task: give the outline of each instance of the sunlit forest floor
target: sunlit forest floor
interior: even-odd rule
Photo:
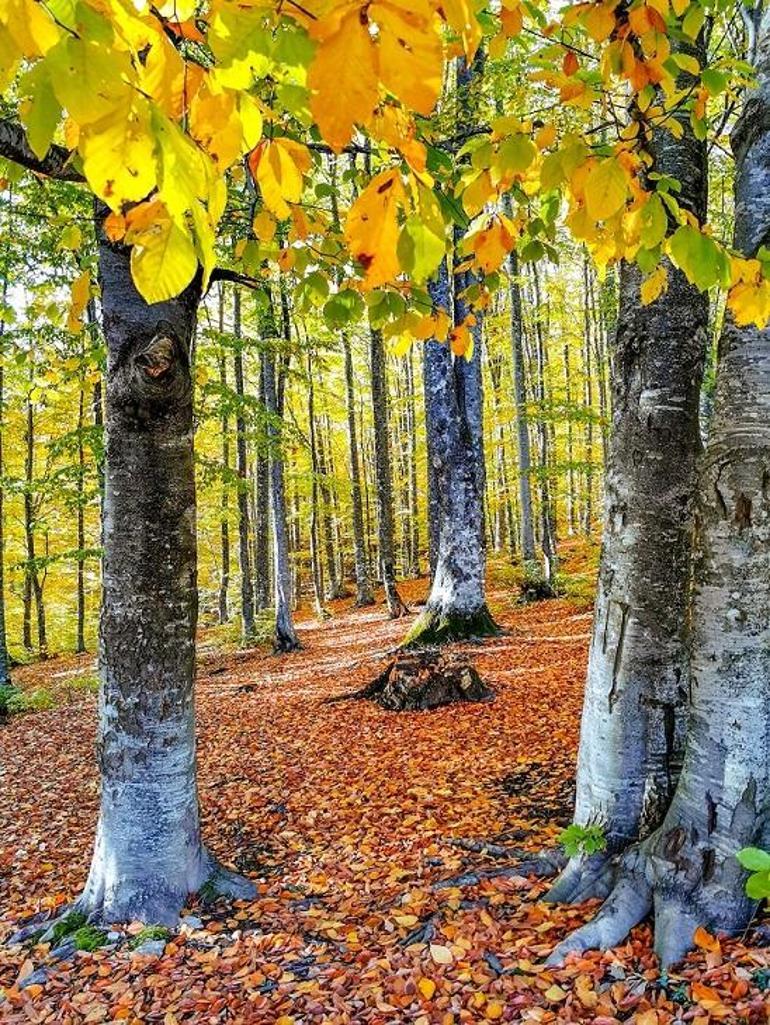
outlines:
[[[349,599],[330,604],[332,618],[321,624],[308,613],[299,617],[303,651],[287,656],[222,650],[215,630],[201,635],[198,698],[200,789],[206,839],[214,853],[261,882],[258,900],[234,906],[191,902],[181,934],[170,937],[161,956],[136,954],[126,942],[50,965],[47,947],[4,947],[0,953],[1,1018],[16,1022],[127,1022],[375,1023],[383,1025],[504,1021],[662,1024],[671,1021],[765,1022],[770,1011],[770,954],[761,948],[762,932],[694,953],[680,974],[661,979],[651,953],[649,928],[635,929],[631,942],[614,952],[588,955],[555,972],[540,966],[554,944],[596,907],[554,908],[538,902],[544,883],[492,872],[511,862],[478,849],[483,843],[536,850],[551,846],[571,816],[582,687],[592,618],[583,583],[596,554],[572,548],[566,563],[571,597],[519,606],[508,570],[492,568],[489,603],[506,634],[470,649],[483,679],[495,689],[496,700],[417,713],[390,713],[367,701],[327,703],[327,698],[354,691],[378,674],[407,625],[386,620],[381,605],[357,611]],[[18,671],[18,682],[25,690],[46,687],[57,693],[58,707],[14,717],[0,729],[0,935],[8,937],[22,918],[75,898],[87,872],[97,808],[97,777],[93,754],[97,704],[91,686],[93,655],[58,659]],[[407,581],[403,595],[413,603],[425,598],[427,580]],[[24,990],[17,983],[46,964],[48,977]],[[470,877],[443,888],[436,885],[464,873]]]

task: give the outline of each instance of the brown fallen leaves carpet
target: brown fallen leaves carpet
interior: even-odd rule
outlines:
[[[201,797],[207,843],[220,857],[259,880],[259,899],[236,907],[191,905],[187,912],[203,922],[168,941],[161,957],[132,954],[126,946],[75,955],[52,970],[46,981],[21,990],[18,983],[47,961],[47,947],[0,949],[0,1018],[11,1022],[246,1023],[338,1023],[585,1022],[597,1025],[767,1021],[770,1008],[770,958],[751,934],[742,941],[709,941],[676,975],[660,979],[646,926],[635,931],[629,944],[607,954],[592,953],[558,971],[540,967],[555,943],[591,911],[590,907],[555,909],[537,902],[543,883],[512,876],[436,889],[438,881],[507,862],[471,849],[476,841],[537,850],[552,843],[568,820],[590,617],[587,608],[557,600],[517,609],[507,593],[496,588],[490,604],[508,633],[475,648],[477,667],[498,694],[494,702],[397,715],[367,703],[325,703],[325,698],[361,687],[385,666],[385,653],[403,634],[405,622],[388,623],[380,606],[358,612],[342,601],[323,626],[308,618],[300,625],[304,651],[291,655],[218,655],[202,646],[198,705]],[[7,937],[24,917],[76,897],[87,871],[97,806],[97,781],[93,757],[96,698],[80,694],[63,708],[16,717],[0,729],[0,938]],[[59,660],[31,673],[92,672],[92,660]],[[411,600],[425,593],[425,580],[406,587]]]

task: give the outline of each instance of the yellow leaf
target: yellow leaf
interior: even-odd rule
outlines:
[[[557,133],[557,128],[555,123],[551,122],[540,129],[535,136],[535,143],[540,150],[546,149],[554,143]]]
[[[502,1002],[495,1000],[490,1000],[485,1007],[485,1017],[489,1020],[497,1020],[501,1018],[504,1012],[504,1006]]]
[[[169,299],[180,294],[192,280],[198,268],[198,261],[191,239],[167,216],[158,219],[140,234],[131,251],[131,269],[134,282],[139,292],[149,304]]]
[[[658,1025],[658,1017],[657,1012],[653,1009],[649,1009],[638,1014],[635,1018],[635,1025]]]
[[[510,231],[501,219],[496,218],[491,221],[489,225],[475,234],[470,241],[478,264],[485,274],[489,274],[497,270],[513,248],[514,240]]]
[[[721,999],[719,993],[711,987],[696,981],[692,985],[692,999],[706,1010],[714,1008],[721,1004]]]
[[[89,270],[84,270],[73,283],[71,291],[71,300],[67,323],[68,330],[73,333],[78,333],[83,327],[82,317],[90,297],[91,275]]]
[[[453,30],[461,39],[466,60],[471,63],[482,37],[481,27],[468,0],[442,0],[441,8],[447,21]]]
[[[253,221],[253,229],[254,233],[259,240],[265,242],[271,241],[275,235],[276,229],[276,222],[268,210],[261,210],[255,217]]]
[[[436,990],[436,985],[434,981],[428,978],[422,977],[418,983],[418,987],[421,993],[426,1000],[431,1000]]]
[[[661,294],[667,290],[668,284],[668,277],[666,269],[664,265],[660,265],[643,281],[640,290],[641,298],[643,305],[648,305],[657,299]]]
[[[614,157],[609,157],[596,164],[588,173],[585,183],[585,194],[586,204],[589,215],[597,221],[606,220],[615,214],[624,206],[627,195],[627,181],[625,171]]]
[[[279,218],[287,217],[290,212],[289,203],[298,203],[302,195],[303,181],[302,174],[287,143],[283,138],[263,141],[252,153],[249,162],[252,173],[259,185],[266,207]]]
[[[450,949],[444,945],[436,944],[430,944],[430,952],[432,960],[437,964],[445,965],[452,964],[454,959],[453,955]]]
[[[119,211],[124,203],[139,201],[149,194],[157,183],[157,166],[154,141],[150,129],[148,106],[142,97],[131,97],[130,103],[117,107],[105,118],[83,127],[79,140],[79,149],[83,159],[83,170],[92,189],[114,211]]]
[[[378,98],[377,53],[366,23],[362,20],[360,8],[350,8],[340,20],[336,9],[313,26],[313,34],[320,42],[308,75],[311,112],[323,136],[333,149],[340,151],[350,140],[354,124],[368,125]]]
[[[599,4],[591,8],[585,15],[583,20],[587,31],[593,40],[600,43],[606,40],[615,28],[616,20],[613,9],[605,4]]]
[[[399,171],[392,168],[375,176],[350,209],[346,221],[344,232],[345,238],[352,255],[363,266],[365,273],[364,287],[370,289],[386,283],[398,275],[400,268],[397,250],[399,232],[398,209],[404,198],[404,191]]]
[[[379,26],[379,76],[385,87],[411,109],[423,115],[431,114],[441,89],[443,70],[443,54],[441,41],[435,30],[434,18],[425,0],[407,0],[403,6],[396,0],[378,0],[374,14]]]

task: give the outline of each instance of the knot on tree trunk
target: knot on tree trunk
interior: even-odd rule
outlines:
[[[492,701],[495,694],[483,681],[477,671],[464,654],[427,650],[399,655],[389,664],[385,671],[355,696],[374,700],[386,709],[395,711],[425,710],[462,701]]]

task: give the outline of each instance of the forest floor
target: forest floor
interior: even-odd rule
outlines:
[[[299,625],[304,650],[288,656],[223,652],[201,637],[198,697],[200,790],[206,840],[217,855],[259,881],[259,898],[236,906],[189,904],[191,920],[158,956],[136,954],[124,944],[50,964],[47,946],[0,948],[0,1019],[16,1022],[220,1023],[423,1025],[495,1021],[663,1024],[673,1021],[767,1022],[770,1013],[770,955],[752,934],[740,941],[709,940],[674,974],[661,978],[651,951],[649,927],[637,928],[626,945],[605,954],[591,953],[556,971],[541,964],[556,943],[597,906],[554,907],[537,902],[545,883],[515,876],[437,883],[507,862],[472,849],[475,841],[539,850],[552,845],[571,817],[574,767],[591,616],[587,601],[558,599],[520,607],[511,588],[492,574],[490,605],[506,634],[469,648],[484,680],[497,692],[493,703],[457,705],[428,712],[392,713],[366,701],[327,703],[327,698],[355,691],[381,671],[409,621],[387,621],[381,605],[357,611],[349,600],[331,603],[332,618],[322,625],[306,614]],[[56,708],[17,716],[0,728],[0,941],[26,917],[67,902],[79,894],[88,867],[97,811],[97,775],[93,754],[97,699],[71,682],[94,676],[93,656],[60,658],[18,672],[21,687],[55,686],[67,697]],[[413,603],[425,597],[425,579],[405,583],[404,596]],[[48,965],[47,979],[23,989],[19,984],[35,969]]]

